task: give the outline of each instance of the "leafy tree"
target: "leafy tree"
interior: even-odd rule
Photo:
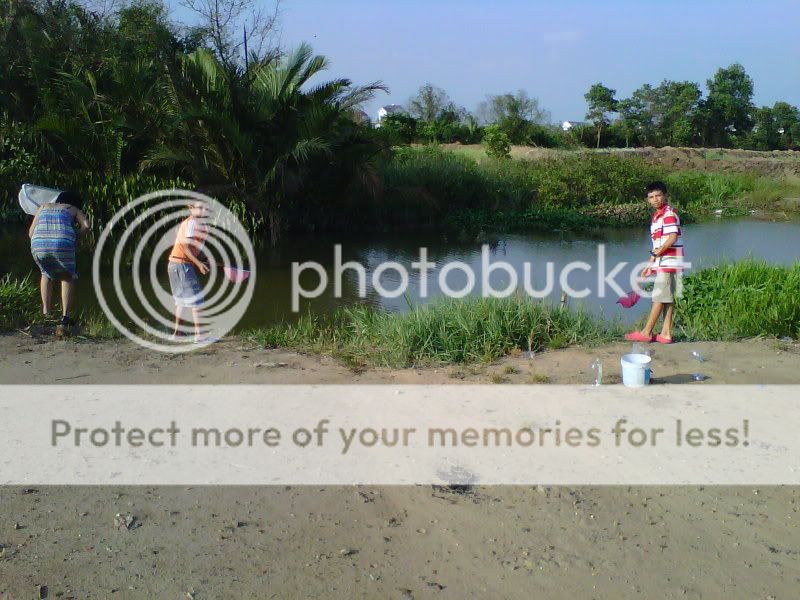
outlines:
[[[510,157],[510,141],[508,136],[498,125],[490,125],[485,128],[483,143],[488,156],[497,159],[506,159]]]
[[[779,140],[778,147],[782,149],[791,149],[800,146],[800,112],[797,108],[785,102],[780,101],[775,103],[772,109],[775,119],[775,123],[779,136]]]
[[[389,144],[392,145],[411,144],[416,137],[418,124],[415,118],[401,113],[387,114],[381,121],[379,131],[386,136]]]
[[[754,109],[752,102],[754,83],[741,64],[736,63],[726,68],[720,68],[713,77],[707,81],[708,96],[702,106],[705,123],[704,143],[719,146],[728,146],[733,139],[746,137],[753,126],[752,114]]]
[[[180,0],[181,5],[198,15],[202,21],[198,31],[226,70],[232,71],[251,60],[255,62],[274,61],[280,56],[281,52],[277,44],[277,30],[280,14],[280,0],[265,5],[254,0]]]
[[[530,97],[525,90],[520,90],[515,94],[507,93],[499,95],[491,95],[478,106],[478,117],[486,123],[497,123],[503,120],[511,120],[526,121],[543,124],[549,121],[551,114],[540,106],[538,99]]]
[[[754,124],[750,138],[750,144],[754,149],[761,150],[771,150],[777,148],[780,136],[773,108],[765,106],[754,110]]]
[[[512,144],[530,144],[536,132],[530,125],[534,124],[541,125],[548,123],[550,119],[550,113],[541,107],[537,98],[531,98],[525,90],[520,90],[515,94],[490,95],[478,108],[478,116],[483,122],[497,125],[508,137]]]
[[[645,133],[643,130],[646,124],[649,125],[648,130],[652,128],[652,119],[647,119],[646,114],[646,105],[642,100],[634,95],[630,98],[620,100],[617,105],[617,110],[619,114],[619,124],[625,139],[625,147],[629,147],[631,142],[642,142],[645,138]]]
[[[457,110],[447,94],[444,90],[429,83],[420,87],[418,93],[408,101],[406,105],[410,115],[419,121],[429,123],[441,117],[447,112],[456,112]]]
[[[336,79],[305,89],[309,80],[320,73],[328,64],[324,57],[312,54],[311,48],[304,44],[277,63],[268,58],[252,64],[242,76],[232,73],[207,49],[182,56],[165,81],[164,97],[168,100],[170,119],[157,146],[143,165],[148,168],[169,166],[201,185],[211,185],[245,199],[250,207],[269,221],[271,242],[276,243],[285,231],[287,215],[315,183],[330,177],[339,182],[338,173],[349,173],[347,180],[358,179],[380,147],[372,129],[355,124],[349,113],[385,87],[378,83],[356,88],[348,79]]]
[[[697,139],[700,100],[703,94],[696,83],[686,81],[680,82],[664,80],[654,91],[654,116],[657,136],[661,144],[676,146],[692,145]]]
[[[634,139],[641,144],[682,146],[694,144],[699,140],[701,92],[696,83],[686,81],[680,82],[665,80],[655,88],[648,84],[643,85],[632,94],[631,98],[622,100],[618,104],[617,109],[620,115],[620,125],[627,140]]]
[[[598,83],[591,86],[589,90],[584,96],[587,102],[589,109],[585,117],[593,122],[597,131],[597,142],[596,147],[600,147],[600,139],[603,126],[608,124],[608,117],[609,113],[616,112],[617,106],[617,101],[614,97],[617,91],[606,87]]]

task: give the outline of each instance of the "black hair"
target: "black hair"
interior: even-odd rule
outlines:
[[[70,190],[62,191],[57,198],[56,203],[67,204],[79,209],[83,208],[82,207],[82,201],[80,197],[76,192]]]
[[[655,191],[660,191],[667,196],[668,192],[667,187],[665,183],[661,181],[655,181],[650,183],[646,187],[646,191],[648,194]]]

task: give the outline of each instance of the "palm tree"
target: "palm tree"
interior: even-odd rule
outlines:
[[[327,67],[327,61],[304,44],[280,61],[265,60],[251,64],[242,72],[230,72],[207,49],[180,56],[178,63],[168,71],[163,88],[164,108],[171,121],[159,142],[143,163],[143,168],[170,167],[204,185],[215,185],[230,194],[240,195],[254,210],[268,219],[272,244],[276,243],[284,230],[286,212],[321,171],[336,171],[336,167],[356,173],[370,168],[370,158],[376,154],[380,146],[368,128],[356,126],[351,116],[353,110],[384,87],[378,82],[363,87],[353,86],[349,79],[337,79],[309,87],[309,80]]]

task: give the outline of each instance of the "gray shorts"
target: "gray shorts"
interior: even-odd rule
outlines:
[[[656,275],[652,296],[653,303],[673,303],[676,289],[676,273],[659,271]]]
[[[201,306],[203,301],[202,288],[198,279],[197,271],[193,265],[182,263],[169,262],[168,268],[168,272],[171,290],[176,306],[180,307],[197,308]]]

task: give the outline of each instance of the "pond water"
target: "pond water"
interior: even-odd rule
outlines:
[[[385,235],[318,236],[293,239],[277,248],[257,247],[255,294],[238,328],[247,328],[296,319],[298,314],[292,310],[292,262],[317,261],[329,273],[330,281],[319,297],[299,300],[300,312],[330,313],[339,307],[359,302],[393,311],[405,311],[410,304],[424,303],[442,297],[440,274],[446,262],[459,261],[474,271],[476,279],[472,296],[481,294],[482,272],[482,242],[457,241],[432,232],[427,234]],[[638,319],[647,311],[649,304],[644,301],[627,311],[615,304],[619,295],[609,286],[602,295],[598,274],[600,265],[599,245],[604,245],[607,275],[620,261],[629,263],[614,279],[625,292],[630,288],[629,279],[633,264],[647,260],[649,249],[648,231],[643,227],[631,229],[603,229],[594,233],[538,232],[525,235],[503,235],[489,243],[487,254],[489,263],[506,262],[517,273],[518,289],[522,291],[527,262],[532,288],[538,292],[545,289],[549,279],[553,285],[545,301],[558,303],[563,289],[559,277],[567,265],[579,261],[587,264],[570,272],[565,282],[575,290],[586,290],[589,294],[583,299],[568,299],[570,307],[583,306],[594,313],[630,323]],[[694,269],[752,256],[773,263],[788,264],[800,259],[800,221],[774,223],[749,219],[719,220],[685,226],[683,234],[687,260]],[[0,230],[0,275],[10,272],[18,276],[30,274],[37,279],[38,273],[30,255],[25,226]],[[373,287],[372,274],[383,261],[393,261],[405,267],[409,275],[406,293],[396,298],[383,298]],[[84,244],[79,255],[78,308],[100,310],[91,283],[92,248]],[[343,272],[341,299],[334,295],[334,244],[342,245],[342,262],[355,261],[364,265],[367,276],[365,298],[359,295],[357,273],[348,269]],[[411,265],[420,259],[420,248],[427,248],[427,260],[437,265],[427,274],[427,295],[423,298],[420,270]],[[461,290],[469,281],[463,270],[454,269],[443,282],[452,289]],[[378,280],[386,289],[393,290],[403,282],[397,271],[389,269],[384,271]],[[496,289],[502,289],[510,283],[511,275],[496,268],[487,280]],[[317,288],[318,275],[306,268],[298,278],[305,290]],[[134,296],[130,273],[121,283],[128,296]],[[168,287],[165,267],[159,275],[161,285]],[[552,263],[553,277],[548,276],[547,262]],[[108,269],[103,269],[103,277],[108,277]]]

